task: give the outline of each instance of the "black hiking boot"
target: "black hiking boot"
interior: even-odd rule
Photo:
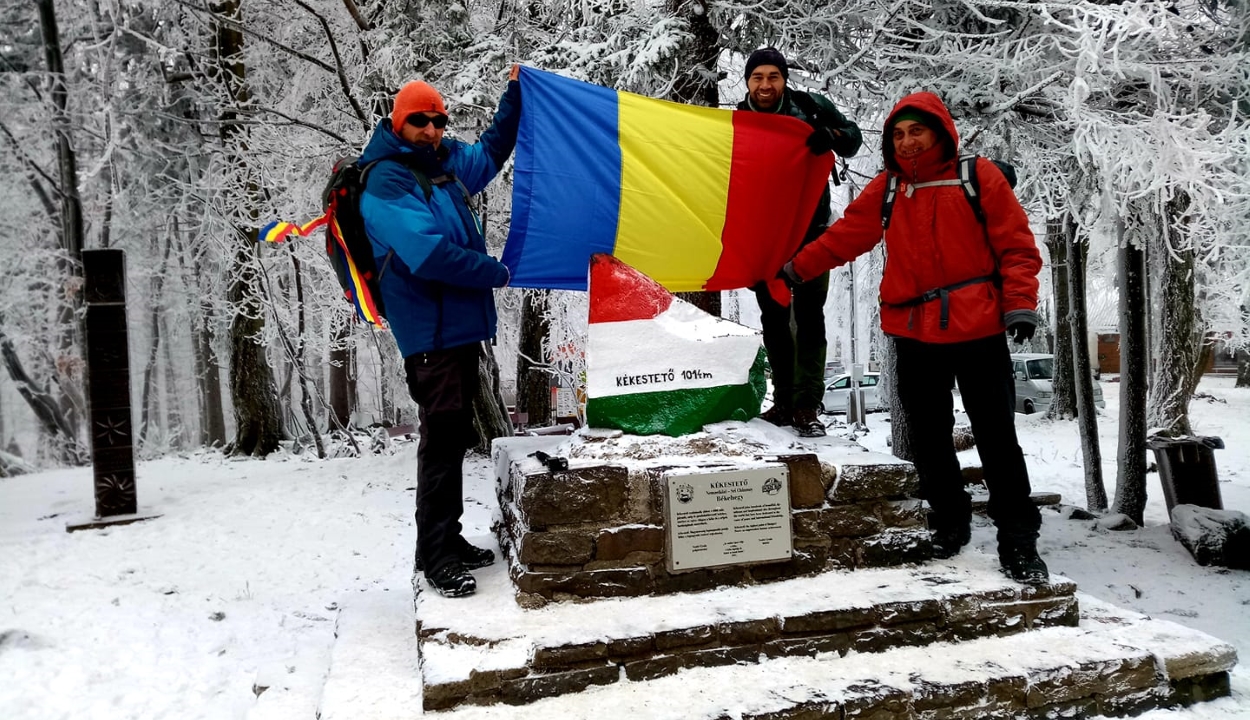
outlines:
[[[431,574],[426,574],[426,581],[434,590],[445,597],[453,598],[466,596],[476,593],[476,581],[460,562],[453,561]]]
[[[970,542],[970,527],[967,523],[953,528],[941,528],[931,531],[932,556],[936,559],[948,559],[958,554],[964,546]]]
[[[480,548],[465,542],[457,558],[466,570],[478,569],[492,565],[495,561],[495,555],[492,550],[485,548]],[[414,557],[414,572],[424,572],[424,565],[420,557]]]
[[[790,408],[778,405],[775,405],[767,411],[763,412],[759,417],[763,420],[779,427],[785,427],[792,426],[794,422],[793,412]]]
[[[796,410],[793,414],[793,424],[801,437],[809,438],[822,437],[826,436],[826,428],[819,418],[818,412],[814,409],[802,409]]]
[[[1004,545],[1000,543],[999,553],[1001,566],[1004,572],[1015,581],[1027,585],[1044,585],[1049,583],[1049,577],[1048,568],[1037,552],[1035,544],[1019,545]]]
[[[491,550],[487,548],[481,548],[465,543],[465,544],[459,555],[460,563],[468,570],[477,569],[492,565],[495,561],[495,553]]]

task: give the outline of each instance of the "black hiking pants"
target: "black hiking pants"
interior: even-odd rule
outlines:
[[[964,484],[952,437],[954,423],[952,390],[956,380],[975,439],[990,495],[988,513],[998,529],[999,554],[1011,546],[1035,547],[1041,522],[1040,513],[1030,499],[1031,490],[1026,465],[1017,438],[1014,419],[1015,387],[1006,335],[998,334],[978,340],[948,344],[927,343],[895,337],[899,398],[910,421],[915,460],[922,496],[932,506],[931,528],[935,531],[966,527],[971,519],[971,501]]]
[[[480,345],[475,343],[454,348],[412,355],[405,358],[406,379],[411,396],[419,407],[419,435],[416,504],[417,556],[423,564],[427,575],[431,575],[459,556],[465,542],[462,536],[463,494],[463,463],[466,451],[477,444],[478,436],[473,425],[473,403],[478,387],[477,373]]]
[[[761,313],[762,337],[772,374],[774,404],[781,407],[805,410],[818,410],[824,393],[824,370],[826,354],[826,337],[824,307],[828,293],[829,273],[827,272],[793,288],[791,305],[783,307],[774,300],[762,285],[755,292]],[[793,332],[791,326],[792,317],[794,325]]]

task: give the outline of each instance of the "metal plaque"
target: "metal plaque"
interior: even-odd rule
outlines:
[[[715,566],[785,561],[792,557],[792,540],[788,467],[782,464],[747,469],[711,472],[677,471],[666,475],[665,510],[667,565],[669,572],[679,572]]]

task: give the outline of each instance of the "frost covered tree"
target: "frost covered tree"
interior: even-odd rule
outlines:
[[[884,113],[903,93],[928,88],[948,101],[967,149],[1015,162],[1022,179],[1018,193],[1055,257],[1066,247],[1068,278],[1050,284],[1071,301],[1072,343],[1057,349],[1061,376],[1070,357],[1092,509],[1099,508],[1095,428],[1085,369],[1082,281],[1114,274],[1099,261],[1117,247],[1117,222],[1146,250],[1154,298],[1148,332],[1160,356],[1150,388],[1150,425],[1182,432],[1201,341],[1214,331],[1235,349],[1250,346],[1247,167],[1246,7],[1232,2],[1079,2],[838,0],[822,3],[781,0],[470,0],[451,4],[429,0],[265,0],[220,4],[64,1],[55,4],[64,44],[65,112],[77,166],[84,247],[122,247],[128,253],[137,410],[146,413],[144,452],[159,453],[185,441],[270,447],[286,433],[304,440],[336,425],[412,417],[399,358],[389,338],[353,321],[316,239],[254,252],[253,229],[271,219],[305,220],[320,212],[320,190],[332,159],[357,152],[399,86],[416,76],[433,82],[447,97],[453,132],[470,141],[487,126],[510,63],[520,62],[622,90],[709,104],[733,101],[742,56],[763,45],[778,45],[792,60],[794,83],[826,94],[865,129],[866,144],[847,184],[866,181],[879,167],[877,129]],[[50,132],[55,106],[38,19],[41,3],[0,9],[8,43],[0,47],[7,104],[0,128],[0,199],[10,213],[0,246],[14,262],[0,285],[6,368],[24,370],[22,387],[68,410],[81,382],[61,331],[74,290],[47,270],[65,261],[59,140]],[[501,291],[500,359],[545,397],[552,376],[575,389],[584,370],[585,294],[537,294]],[[479,201],[492,251],[498,252],[510,221],[510,175],[507,169]],[[482,375],[497,432],[507,432],[489,360]],[[6,428],[35,423],[29,406],[6,407]],[[228,361],[237,392],[225,398],[219,372]],[[875,291],[861,276],[859,305],[873,306]],[[237,393],[241,380],[253,380],[256,392]]]

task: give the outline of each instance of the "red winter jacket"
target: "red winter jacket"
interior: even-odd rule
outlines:
[[[911,198],[906,195],[907,184],[957,178],[958,136],[948,109],[936,95],[922,91],[901,99],[885,122],[883,140],[886,171],[875,177],[832,226],[795,256],[793,266],[800,278],[809,279],[844,264],[873,248],[882,239],[881,208],[889,173],[900,176],[899,190],[885,235],[886,263],[880,288],[882,330],[887,334],[933,343],[953,343],[983,338],[1005,332],[1004,315],[1014,310],[1036,311],[1041,259],[1025,213],[1000,170],[988,159],[978,158],[976,167],[986,224],[982,226],[959,185],[917,188]],[[924,112],[936,119],[948,134],[929,150],[901,167],[895,157],[891,133],[894,119],[905,107]],[[940,328],[940,300],[904,305],[928,292],[995,273],[996,267],[1002,283],[982,282],[949,291],[949,326]]]

